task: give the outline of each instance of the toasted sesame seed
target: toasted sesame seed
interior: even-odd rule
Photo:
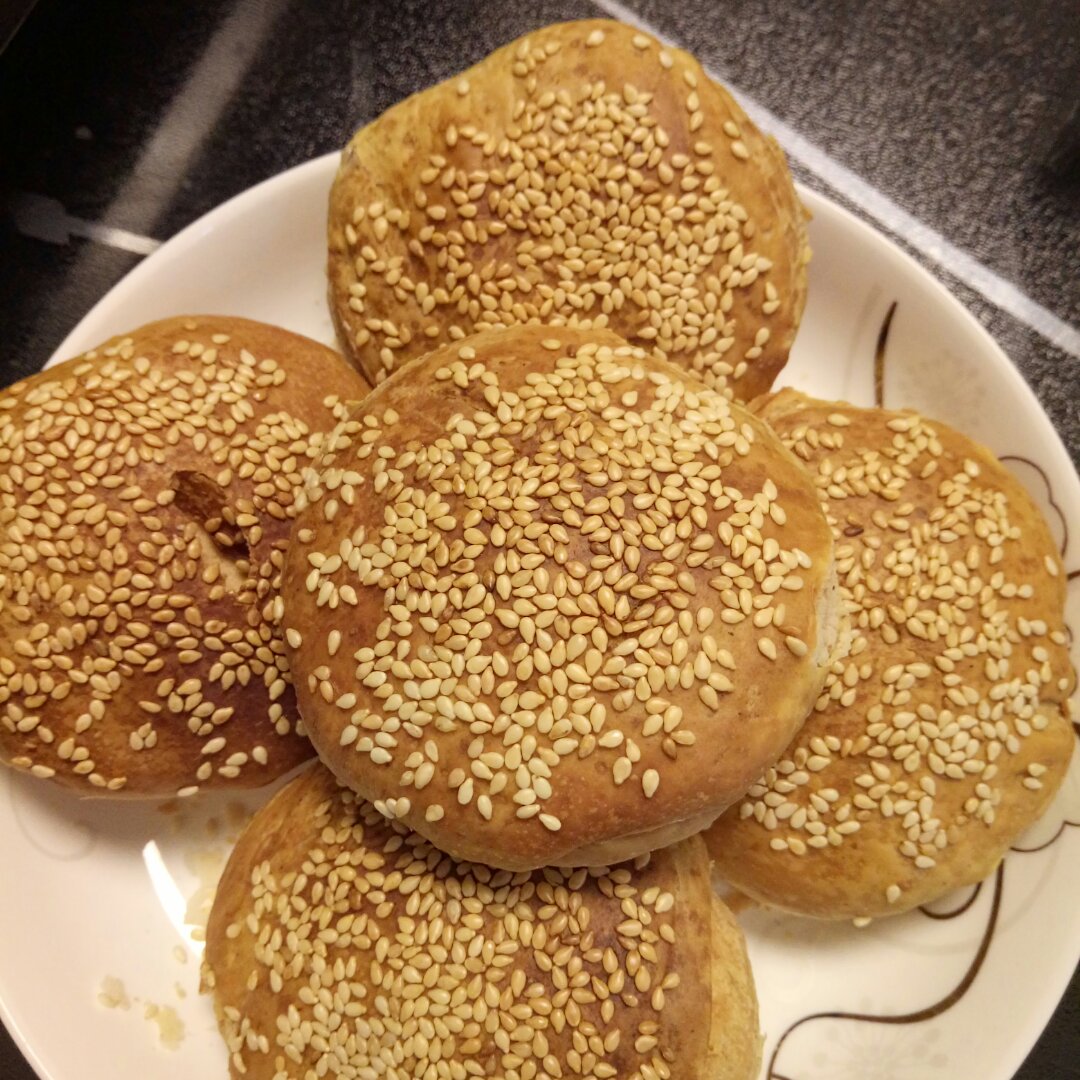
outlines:
[[[785,637],[785,643],[790,652],[797,657],[802,657],[807,655],[808,647],[805,641],[798,637],[789,635]]]

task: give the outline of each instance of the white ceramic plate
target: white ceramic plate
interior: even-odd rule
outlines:
[[[197,995],[200,923],[225,856],[244,818],[266,795],[209,797],[170,808],[83,801],[0,769],[0,1015],[44,1080],[225,1080],[227,1059],[207,1000]],[[1046,818],[1019,846],[1043,850],[1009,855],[1002,873],[979,890],[941,903],[938,912],[963,911],[943,920],[918,911],[858,930],[756,911],[743,912],[767,1039],[763,1075],[778,1080],[1003,1080],[1013,1075],[1050,1015],[1080,957],[1080,832],[1061,823],[1080,822],[1080,763],[1076,760],[1066,788]],[[916,407],[953,424],[1006,455],[1047,513],[1071,570],[1080,570],[1080,484],[1050,423],[1012,365],[971,316],[919,266],[864,224],[811,191],[801,193],[814,214],[810,300],[793,358],[782,379],[821,396],[873,403],[876,353],[887,313],[896,304],[879,366],[887,405]],[[216,312],[260,318],[332,343],[324,286],[324,213],[335,160],[332,154],[274,178],[213,211],[162,247],[107,295],[64,342],[55,358],[65,358],[151,319],[177,313]],[[1072,620],[1080,614],[1080,584],[1070,594]]]

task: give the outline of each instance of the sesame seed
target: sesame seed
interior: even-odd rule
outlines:
[[[807,655],[808,647],[805,641],[795,636],[785,636],[785,643],[790,652],[797,657],[802,657]]]

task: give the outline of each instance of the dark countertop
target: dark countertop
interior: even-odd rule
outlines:
[[[1074,462],[1080,460],[1080,23],[1075,3],[1040,0],[945,4],[930,0],[794,0],[790,3],[636,0],[629,4],[560,0],[529,5],[444,0],[442,4],[287,0],[188,0],[183,4],[40,0],[0,59],[0,292],[0,378],[5,384],[38,369],[89,308],[155,245],[226,198],[290,166],[342,145],[353,130],[405,95],[451,74],[533,26],[560,19],[625,12],[687,48],[758,107],[755,114],[781,138],[798,178],[849,207],[897,240],[961,299],[1011,356],[1061,433]],[[1076,1076],[1080,1057],[1080,982],[1077,977],[1018,1077],[1027,1080]],[[0,1027],[0,1079],[29,1080],[31,1071]],[[912,242],[912,220],[925,227]]]

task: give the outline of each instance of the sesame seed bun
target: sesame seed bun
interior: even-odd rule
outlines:
[[[759,132],[727,90],[712,81],[692,56],[618,22],[592,20],[548,26],[501,48],[463,74],[408,98],[356,133],[345,149],[329,202],[329,265],[330,302],[345,354],[374,382],[438,345],[489,327],[534,322],[606,327],[676,363],[741,401],[767,390],[786,361],[806,301],[806,221],[782,153],[774,140]]]
[[[288,1076],[488,1076],[677,1077],[681,1080],[753,1080],[759,1063],[757,1004],[742,935],[730,914],[710,891],[707,852],[698,837],[616,869],[515,873],[457,862],[379,813],[316,764],[282,790],[247,826],[221,879],[209,923],[203,972],[230,1055],[230,1075],[248,1080],[276,1080]]]
[[[841,592],[853,628],[850,655],[834,665],[815,710],[779,762],[706,835],[718,869],[737,888],[764,903],[823,918],[871,917],[904,911],[989,875],[1020,832],[1040,816],[1063,779],[1074,743],[1067,702],[1075,684],[1063,618],[1066,578],[1047,525],[1021,485],[988,450],[947,426],[917,415],[817,401],[787,389],[759,404],[759,411],[807,467],[817,486],[835,532]]]
[[[313,754],[301,733],[273,608],[301,471],[313,460],[320,437],[342,413],[342,398],[362,396],[368,387],[331,349],[283,330],[237,318],[199,316],[152,323],[4,390],[0,401],[0,761],[84,793],[139,795],[187,794],[202,786],[258,786],[276,777]]]
[[[626,344],[608,331],[523,326],[486,332],[417,361],[377,388],[327,443],[295,524],[283,585],[285,636],[306,728],[326,764],[347,784],[454,856],[510,869],[620,862],[698,831],[741,795],[786,746],[821,691],[836,630],[832,614],[832,537],[813,488],[797,463],[759,419],[680,370]]]

